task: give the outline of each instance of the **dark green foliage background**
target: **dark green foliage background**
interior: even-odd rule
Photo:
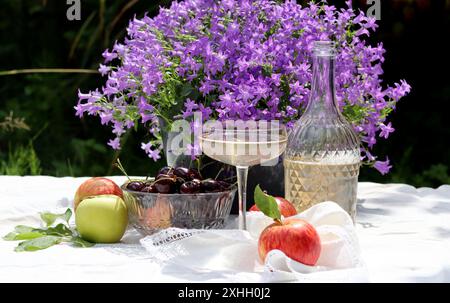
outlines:
[[[382,155],[388,154],[394,166],[391,174],[383,176],[368,168],[362,169],[361,180],[380,182],[400,182],[420,186],[438,186],[444,183],[450,183],[449,169],[450,163],[449,140],[450,130],[446,113],[450,98],[450,82],[445,71],[450,71],[449,46],[438,42],[444,37],[450,37],[450,1],[382,1],[382,12],[379,31],[372,37],[373,41],[382,41],[387,49],[384,78],[389,84],[404,78],[413,86],[412,93],[401,101],[391,120],[397,131],[385,142],[382,138],[375,151]],[[0,174],[41,174],[59,176],[86,176],[120,174],[112,165],[118,155],[131,175],[152,175],[163,163],[154,163],[146,157],[139,144],[143,131],[129,133],[119,155],[106,146],[106,142],[112,137],[108,128],[101,126],[97,118],[88,117],[81,120],[74,116],[73,106],[77,103],[77,89],[84,91],[102,86],[104,80],[97,74],[54,74],[31,73],[18,75],[0,76],[0,123],[13,112],[14,116],[24,118],[31,130],[10,130],[0,129]],[[147,11],[150,16],[157,14],[159,6],[168,6],[171,1],[139,0],[82,0],[82,21],[68,21],[66,17],[67,1],[55,0],[0,0],[0,71],[34,68],[60,68],[97,69],[103,50],[113,45],[114,41],[123,39],[128,22],[134,15],[141,16]],[[354,1],[354,5],[365,9],[365,1]]]

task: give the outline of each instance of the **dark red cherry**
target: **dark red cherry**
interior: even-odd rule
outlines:
[[[207,193],[210,192],[221,192],[222,190],[222,188],[219,182],[214,180],[208,179],[201,181],[201,183],[202,191]]]
[[[147,186],[148,186],[153,184],[154,182],[154,180],[148,180],[144,182],[146,187]]]
[[[188,173],[191,180],[195,179],[202,180],[202,178],[198,170],[193,168],[192,168],[190,169],[189,169]]]
[[[184,183],[183,183],[180,188],[180,193],[183,194],[191,194],[200,193],[202,189],[201,184],[200,182],[196,181],[188,181]]]
[[[158,192],[155,186],[153,185],[148,185],[144,187],[141,191],[141,192],[152,193],[158,193]]]
[[[192,180],[191,179],[189,175],[189,169],[188,169],[184,167],[176,167],[175,169],[174,167],[173,174],[177,177],[182,178],[186,181]]]
[[[168,178],[172,179],[174,177],[171,173],[170,171],[169,174],[158,174],[155,179],[155,180],[164,179],[168,179]]]
[[[181,178],[176,177],[175,182],[175,191],[176,193],[180,193],[180,189],[181,187],[185,182],[185,180]]]
[[[160,174],[167,175],[172,169],[172,167],[167,166],[162,168],[161,168],[158,173],[158,175]]]
[[[140,191],[145,187],[145,183],[140,181],[132,181],[127,184],[126,188],[133,191]]]
[[[176,189],[176,180],[172,178],[162,178],[158,180],[156,180],[153,184],[153,185],[158,193],[165,194],[175,193]]]

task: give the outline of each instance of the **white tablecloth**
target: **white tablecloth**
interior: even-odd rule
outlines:
[[[364,261],[366,262],[370,281],[377,282],[450,282],[450,185],[444,185],[436,189],[426,188],[417,188],[402,184],[358,183],[357,229]],[[0,282],[204,282],[232,282],[237,280],[236,275],[225,272],[208,272],[192,274],[169,266],[161,268],[158,264],[154,263],[146,251],[139,243],[140,235],[130,228],[120,244],[108,245],[99,245],[86,249],[74,248],[68,245],[59,245],[46,250],[28,253],[15,253],[14,248],[18,243],[0,240]],[[38,213],[44,211],[60,211],[71,206],[74,193],[79,185],[88,178],[24,177],[0,176],[0,236],[4,236],[19,224],[36,225],[40,222]],[[250,282],[259,282],[259,273],[240,273],[239,282],[243,277]],[[119,185],[126,180],[122,177],[112,177]]]

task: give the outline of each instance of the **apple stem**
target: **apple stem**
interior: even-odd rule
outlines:
[[[279,224],[282,225],[283,225],[282,221],[280,219],[276,218],[275,217],[274,221]]]

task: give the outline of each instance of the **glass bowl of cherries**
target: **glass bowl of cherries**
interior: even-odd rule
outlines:
[[[122,186],[125,201],[127,205],[131,225],[143,234],[150,235],[162,229],[171,227],[195,229],[223,228],[230,213],[236,190],[236,186],[227,182],[211,179],[204,179],[197,169],[181,167],[164,167],[158,173],[156,178],[147,180],[130,180]]]

